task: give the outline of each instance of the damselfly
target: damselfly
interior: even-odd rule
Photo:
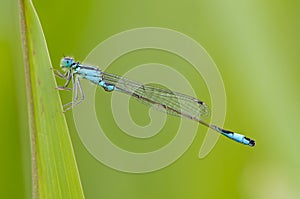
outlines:
[[[161,110],[169,114],[190,119],[200,123],[235,141],[252,147],[255,146],[255,141],[241,134],[226,130],[212,124],[205,122],[204,120],[209,114],[209,108],[205,103],[193,97],[183,94],[154,86],[146,85],[124,78],[120,76],[103,72],[101,69],[93,66],[86,66],[76,61],[70,57],[64,57],[61,61],[61,68],[67,72],[64,74],[56,70],[56,75],[66,80],[66,83],[62,86],[58,87],[59,90],[72,90],[74,93],[74,97],[73,101],[65,105],[64,106],[66,111],[81,103],[84,99],[84,93],[81,86],[80,81],[81,78],[86,79],[93,83],[102,87],[106,92],[117,91],[130,95],[139,101],[147,105]],[[73,89],[67,88],[71,81],[73,85]]]

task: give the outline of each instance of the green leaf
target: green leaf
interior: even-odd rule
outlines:
[[[56,85],[55,78],[51,69],[51,63],[48,52],[46,43],[40,23],[32,2],[28,0],[19,0],[20,8],[21,31],[23,46],[27,95],[28,104],[29,120],[31,143],[32,165],[32,184],[33,182],[32,198],[84,198],[78,171],[68,130],[65,118],[62,109],[60,98],[57,90],[55,90]]]

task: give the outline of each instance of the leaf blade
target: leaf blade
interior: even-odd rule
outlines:
[[[84,198],[83,192],[73,150],[65,118],[62,112],[62,108],[58,92],[54,89],[56,86],[54,75],[50,69],[51,64],[46,43],[40,23],[37,14],[31,1],[24,0],[20,0],[20,14],[22,34],[23,48],[25,67],[25,75],[28,104],[30,129],[31,135],[32,165],[32,173],[33,187],[32,194],[33,198]]]

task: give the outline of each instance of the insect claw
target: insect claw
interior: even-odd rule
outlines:
[[[61,86],[56,87],[57,90],[63,90],[72,91],[72,89],[70,88],[65,87]]]

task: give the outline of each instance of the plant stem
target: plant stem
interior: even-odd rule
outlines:
[[[23,55],[25,71],[25,81],[27,93],[28,113],[29,124],[30,134],[31,152],[32,184],[32,197],[33,199],[37,199],[38,197],[38,175],[37,160],[36,139],[36,127],[34,117],[34,111],[33,96],[31,79],[29,55],[28,40],[27,34],[28,32],[28,27],[26,21],[26,13],[25,9],[24,0],[19,0],[20,23],[21,29],[21,35],[23,51]]]

